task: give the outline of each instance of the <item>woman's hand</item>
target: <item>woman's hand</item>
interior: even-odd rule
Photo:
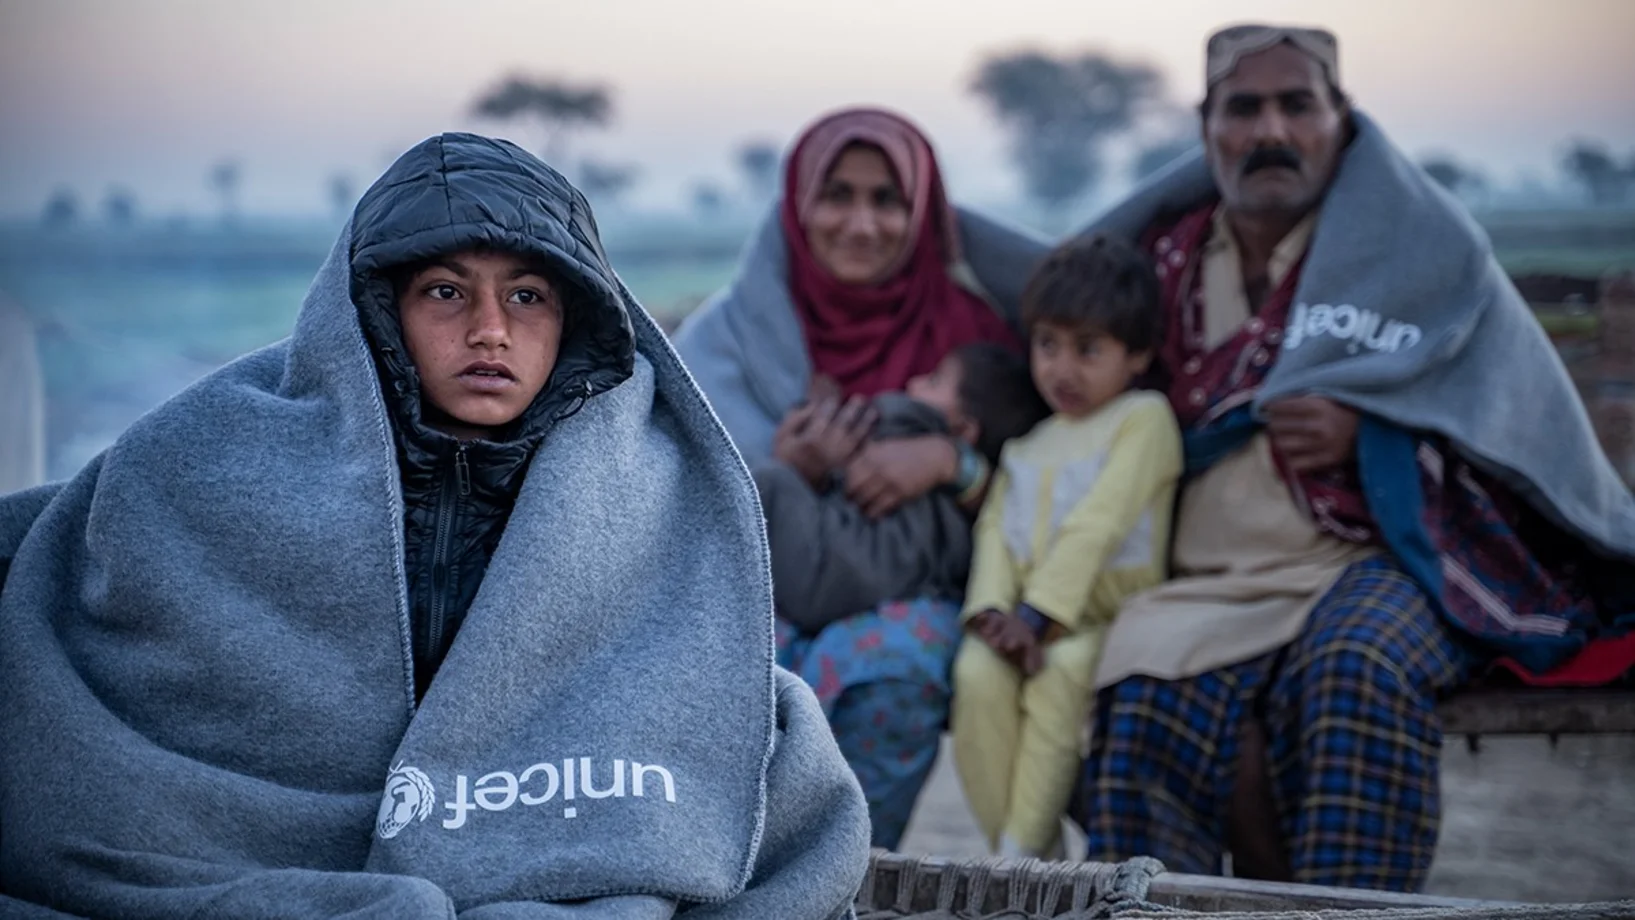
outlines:
[[[878,419],[870,402],[855,396],[842,403],[833,395],[825,394],[792,410],[785,418],[774,435],[773,452],[775,458],[793,468],[815,488],[821,488],[834,471],[844,466],[855,456]]]
[[[877,441],[866,444],[846,468],[847,496],[871,518],[883,517],[907,502],[919,498],[937,487],[954,482],[958,469],[958,452],[950,438],[935,435]]]

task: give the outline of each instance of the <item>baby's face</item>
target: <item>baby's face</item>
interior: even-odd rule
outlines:
[[[912,378],[905,387],[906,394],[911,398],[938,410],[948,422],[951,428],[959,428],[964,419],[964,415],[960,393],[963,382],[964,370],[958,358],[950,353],[929,373]]]

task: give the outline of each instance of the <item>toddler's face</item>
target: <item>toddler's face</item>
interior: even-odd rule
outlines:
[[[1054,413],[1076,418],[1088,416],[1126,390],[1134,378],[1146,369],[1150,361],[1150,353],[1129,351],[1122,342],[1094,329],[1085,329],[1053,323],[1037,323],[1031,334],[1031,366],[1036,387]]]

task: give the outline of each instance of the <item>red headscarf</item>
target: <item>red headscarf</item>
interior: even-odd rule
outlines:
[[[1019,347],[1013,332],[993,307],[953,281],[949,270],[961,261],[957,227],[930,144],[912,124],[896,114],[874,109],[848,109],[824,117],[804,131],[788,161],[780,219],[790,251],[790,289],[804,329],[814,373],[834,377],[844,393],[868,396],[904,387],[911,377],[931,371],[952,349],[981,340]],[[840,283],[815,259],[803,229],[831,169],[846,147],[860,142],[883,151],[910,205],[910,225],[903,249],[886,280],[868,285]]]

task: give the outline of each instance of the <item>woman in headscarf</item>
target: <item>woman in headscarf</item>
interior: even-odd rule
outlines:
[[[839,472],[852,499],[876,516],[939,487],[976,497],[986,481],[986,466],[976,452],[941,436],[870,442],[853,451],[868,420],[864,400],[930,371],[953,349],[979,340],[1016,345],[1017,304],[1028,273],[1047,248],[1044,242],[949,204],[932,147],[922,133],[901,116],[877,109],[846,109],[822,117],[802,132],[787,160],[782,200],[747,251],[735,282],[690,317],[678,331],[675,345],[750,465],[774,458],[815,476]],[[947,714],[950,666],[959,636],[957,597],[902,598],[804,635],[779,620],[779,660],[815,686],[841,747],[869,800],[874,845],[895,848],[935,757]]]

